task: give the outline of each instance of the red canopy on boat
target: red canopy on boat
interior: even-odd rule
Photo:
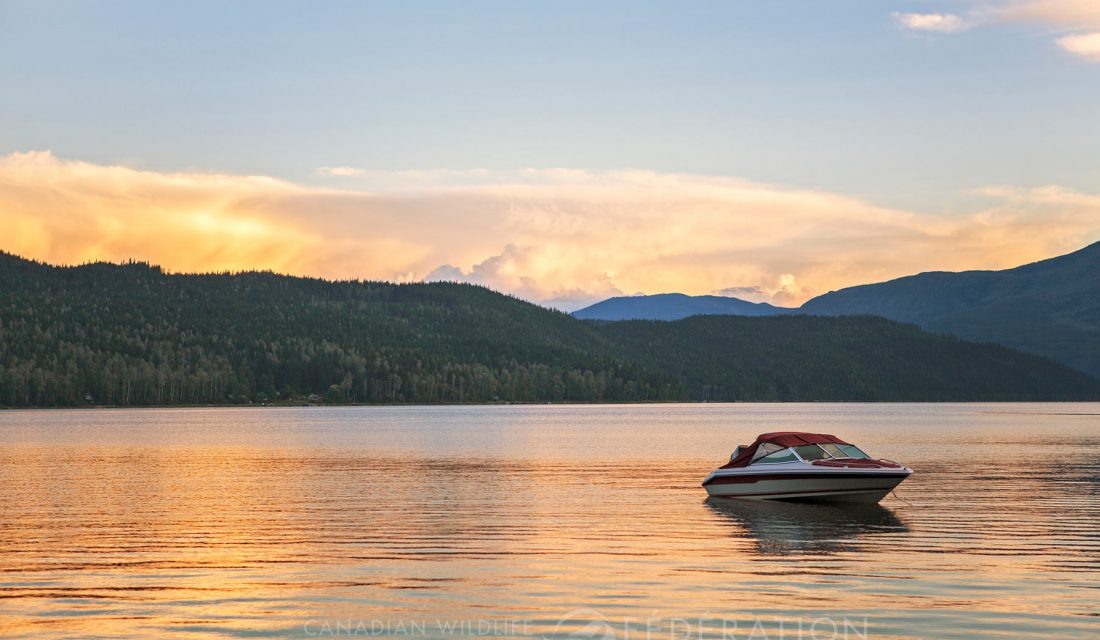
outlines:
[[[812,444],[819,444],[828,443],[849,445],[850,444],[832,435],[800,432],[773,432],[759,435],[754,443],[740,452],[738,456],[719,468],[731,468],[748,466],[759,447],[767,443],[774,444],[784,448]]]

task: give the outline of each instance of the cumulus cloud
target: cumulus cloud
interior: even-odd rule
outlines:
[[[423,277],[426,282],[445,281],[476,284],[503,291],[565,310],[572,311],[610,297],[618,296],[623,294],[607,273],[587,273],[582,270],[574,270],[567,263],[548,268],[546,252],[537,247],[524,247],[508,244],[500,254],[489,257],[466,270],[451,264],[440,265]],[[539,280],[529,274],[540,273]]]
[[[953,33],[964,29],[967,25],[960,16],[953,14],[928,13],[928,14],[896,12],[892,14],[895,21],[906,29],[917,31],[928,31],[946,33]]]
[[[500,254],[488,257],[474,265],[468,270],[449,264],[440,265],[428,273],[423,280],[428,282],[445,281],[476,284],[512,293],[525,298],[541,298],[541,291],[532,276],[526,274],[531,272],[533,266],[529,263],[530,251],[509,243]]]
[[[931,215],[886,208],[840,194],[770,185],[733,178],[634,171],[591,172],[562,169],[496,172],[458,186],[447,180],[439,187],[423,176],[419,187],[381,190],[319,188],[265,177],[201,173],[164,173],[60,159],[45,151],[0,156],[0,249],[53,263],[138,259],[157,263],[172,271],[267,269],[303,275],[394,280],[456,280],[476,283],[568,310],[626,291],[651,293],[677,291],[697,295],[731,287],[756,287],[761,300],[793,305],[818,292],[933,269],[1003,268],[1073,250],[1100,237],[1100,196],[1051,187],[1024,191],[1005,188],[985,190],[990,207],[970,215]]]

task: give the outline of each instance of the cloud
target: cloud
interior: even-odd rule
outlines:
[[[558,265],[556,269],[548,269],[546,265],[546,252],[534,247],[524,247],[508,244],[500,254],[489,257],[474,265],[468,270],[449,264],[440,265],[426,275],[423,280],[429,282],[444,281],[477,284],[533,300],[568,311],[575,310],[607,298],[622,295],[622,291],[616,286],[608,273],[587,274],[567,268],[567,264]],[[530,274],[540,273],[542,284]]]
[[[369,195],[309,188],[267,177],[200,173],[159,173],[59,159],[48,152],[29,152],[0,157],[0,249],[56,263],[79,263],[96,260],[144,259],[177,271],[232,270],[270,268],[290,273],[350,277],[363,273],[389,274],[395,256],[417,256],[429,251],[414,238],[405,239],[397,234],[341,233],[339,213],[350,199],[363,207],[373,203]]]
[[[714,290],[711,294],[728,297],[734,297],[755,302],[766,301],[770,298],[770,294],[767,289],[759,285],[752,286],[739,286],[727,287],[722,289]]]
[[[395,190],[336,189],[308,186],[266,177],[193,172],[165,173],[61,159],[45,151],[0,156],[0,249],[53,263],[138,259],[157,263],[174,272],[258,269],[335,278],[468,281],[569,310],[624,291],[651,293],[677,291],[695,295],[733,287],[754,287],[759,299],[792,305],[817,292],[934,269],[1004,268],[1073,250],[1100,237],[1100,196],[1054,187],[1029,190],[990,188],[981,193],[990,206],[969,215],[924,214],[882,207],[840,194],[751,182],[742,179],[627,170],[603,172],[558,169],[481,173],[459,180],[443,175],[434,187],[428,171],[414,187],[398,175]],[[383,174],[369,180],[388,183]]]
[[[761,285],[725,287],[711,292],[717,295],[733,297],[752,302],[764,302],[781,306],[797,306],[803,301],[812,296],[813,292],[806,289],[796,283],[796,277],[792,274],[781,274],[778,278],[777,286],[772,287]]]
[[[529,262],[530,251],[509,243],[500,254],[489,257],[472,266],[468,271],[450,264],[445,264],[435,268],[424,277],[424,281],[430,282],[441,281],[462,282],[490,287],[498,290],[507,291],[524,298],[539,298],[541,293],[533,277],[525,275],[533,269]]]
[[[354,167],[344,166],[338,166],[334,167],[321,167],[316,170],[316,174],[338,177],[354,177],[362,174],[363,170]]]
[[[1094,0],[1011,0],[993,5],[984,5],[978,8],[993,17],[1005,21],[1025,23],[1039,23],[1074,29],[1086,29],[1090,27],[1100,27],[1100,5]]]
[[[1052,27],[1066,34],[1056,38],[1054,42],[1065,51],[1094,62],[1100,62],[1100,3],[1096,0],[1004,0],[995,3],[975,1],[965,16],[947,14],[893,13],[894,20],[909,30],[948,33],[955,33],[980,25],[1011,23]]]
[[[566,289],[558,289],[549,297],[541,301],[549,306],[566,311],[575,311],[612,297],[623,296],[624,292],[616,287],[611,283],[607,281],[606,286],[589,289],[577,287]]]
[[[944,33],[953,33],[962,30],[968,26],[960,16],[953,14],[941,14],[933,13],[927,14],[894,12],[892,16],[897,23],[908,29],[918,31],[928,31]]]
[[[1057,44],[1062,47],[1065,51],[1095,62],[1100,62],[1100,32],[1095,32],[1091,33],[1081,34],[1061,37],[1056,40]]]

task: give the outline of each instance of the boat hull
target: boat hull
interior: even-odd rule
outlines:
[[[882,470],[853,472],[849,471],[839,472],[821,471],[777,473],[729,474],[719,475],[713,474],[704,481],[704,487],[710,496],[756,500],[800,500],[840,502],[877,503],[910,475],[911,471],[894,469],[887,472]]]

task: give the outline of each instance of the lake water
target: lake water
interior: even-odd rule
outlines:
[[[827,638],[1098,637],[1100,630],[1100,404],[851,405],[786,405],[512,406],[0,411],[0,637],[334,637],[390,635],[408,637]],[[914,475],[878,507],[708,501],[699,483],[736,446],[763,432],[790,429],[830,432],[916,469]]]

